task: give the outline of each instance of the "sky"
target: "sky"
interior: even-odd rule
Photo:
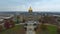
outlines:
[[[34,12],[35,11],[60,11],[60,0],[0,0],[0,11],[28,11],[29,7],[31,6]]]

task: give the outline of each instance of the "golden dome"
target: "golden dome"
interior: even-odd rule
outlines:
[[[32,13],[32,8],[30,6],[29,10],[29,13]]]
[[[30,10],[32,10],[31,6],[29,9]]]

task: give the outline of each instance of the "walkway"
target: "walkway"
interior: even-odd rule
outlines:
[[[33,22],[29,21],[27,24],[26,28],[27,28],[26,34],[36,34],[35,30],[34,32],[34,28],[35,28],[33,24],[35,24]]]

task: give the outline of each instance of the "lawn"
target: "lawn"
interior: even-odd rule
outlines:
[[[22,25],[19,25],[15,26],[15,27],[4,31],[0,33],[1,34],[23,34],[24,33],[25,34],[24,30]],[[47,26],[49,33],[50,34],[56,34],[57,30],[57,27],[55,26],[49,25]],[[40,34],[38,31],[37,34]]]
[[[50,25],[48,26],[49,34],[57,34],[57,26],[54,26]]]
[[[15,26],[15,27],[4,31],[0,33],[1,34],[18,34],[22,33],[23,29],[24,30],[22,25],[19,25]]]
[[[57,34],[57,26],[49,25],[47,25],[48,32],[47,30],[48,34]],[[40,29],[40,27],[36,33],[39,34],[41,34],[41,31],[43,34],[46,34],[46,31],[42,31]],[[40,31],[39,32],[39,30],[40,30]]]

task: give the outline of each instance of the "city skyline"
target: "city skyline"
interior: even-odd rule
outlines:
[[[59,13],[60,9],[60,0],[0,0],[0,11],[28,11],[28,8],[31,6],[34,12],[35,11],[53,11],[57,12],[58,11]]]

